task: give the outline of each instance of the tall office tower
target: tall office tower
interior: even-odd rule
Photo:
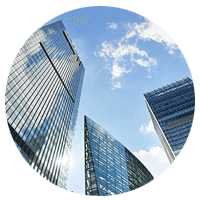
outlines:
[[[66,31],[62,21],[59,21],[43,27],[37,30],[24,44],[17,55],[12,66],[8,77],[6,91],[6,113],[8,125],[13,138],[19,150],[28,163],[41,175],[51,182],[61,187],[66,189],[66,182],[70,159],[70,154],[72,146],[72,142],[79,104],[84,74],[85,70]]]
[[[87,195],[104,196],[123,193],[136,189],[153,180],[153,176],[151,174],[143,164],[125,147],[111,135],[105,130],[89,118],[85,116],[84,119],[85,160],[85,194]]]
[[[150,92],[145,93],[144,96],[147,106],[149,112],[156,132],[171,164],[172,163],[183,147],[186,141],[190,131],[193,119],[195,102],[194,89],[193,83],[191,79],[186,77],[178,81],[154,90]]]

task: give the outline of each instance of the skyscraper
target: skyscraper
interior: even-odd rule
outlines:
[[[172,163],[183,147],[186,141],[190,131],[193,119],[195,102],[194,89],[193,83],[191,79],[187,77],[185,78],[149,92],[145,93],[144,96],[147,106],[149,112],[156,132],[165,151],[170,162]]]
[[[70,154],[72,146],[72,139],[74,132],[83,80],[85,70],[71,41],[61,20],[38,29],[24,44],[17,55],[12,66],[8,77],[5,98],[6,113],[8,125],[12,136],[18,149],[27,162],[41,175],[51,182],[61,187],[66,189],[66,184],[67,176],[70,160]]]
[[[111,135],[105,130],[93,121],[86,116],[84,118],[84,133],[85,155],[85,194],[88,195],[103,196],[117,194],[130,191],[140,187],[154,179],[151,174],[147,169],[130,151]]]

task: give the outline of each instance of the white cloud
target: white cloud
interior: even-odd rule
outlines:
[[[112,81],[112,85],[111,89],[114,90],[118,88],[121,88],[121,82],[119,82],[113,83]]]
[[[124,40],[129,39],[136,36],[137,34],[135,30],[134,31],[134,27],[131,23],[127,23],[126,25],[125,23],[125,28],[129,29],[128,30],[124,37],[121,39]]]
[[[150,75],[148,75],[147,78],[149,78],[149,79],[153,77]]]
[[[132,31],[128,31],[126,35],[125,36],[126,40],[127,39],[134,37],[136,34],[136,33],[133,29]]]
[[[124,44],[121,42],[123,41],[119,42],[115,45],[111,43],[105,42],[102,43],[102,47],[101,51],[98,52],[99,56],[103,58],[107,61],[109,60],[107,59],[111,59],[112,64],[110,68],[106,68],[109,69],[111,74],[112,74],[112,79],[116,79],[121,77],[123,74],[131,72],[131,68],[127,69],[125,65],[126,61],[130,63],[132,64],[130,65],[138,64],[139,66],[151,68],[149,67],[154,66],[158,65],[156,59],[149,57],[146,51],[142,50],[141,50],[134,44]],[[134,55],[136,55],[140,57],[141,58],[136,59],[135,60]],[[121,64],[123,61],[123,67],[122,64]]]
[[[147,68],[148,73],[147,78],[152,78],[150,73],[153,66],[157,66],[157,60],[154,58],[149,56],[145,50],[142,50],[137,46],[138,40],[148,41],[151,40],[160,43],[165,46],[169,53],[173,54],[176,49],[178,48],[170,36],[154,23],[148,20],[143,21],[145,22],[138,23],[127,23],[124,27],[128,30],[122,37],[118,39],[118,42],[110,42],[104,41],[101,45],[101,49],[97,54],[102,58],[104,58],[107,64],[111,62],[109,70],[112,76],[112,80],[117,79],[121,77],[126,73],[130,73],[133,65],[137,64],[136,65]],[[108,23],[108,27],[112,29],[117,29],[117,24],[113,22],[112,23]],[[127,69],[126,63],[129,63],[129,69]],[[133,43],[132,38],[135,38],[135,43]]]
[[[149,151],[143,150],[138,151],[140,152],[133,152],[134,155],[145,165],[155,178],[157,177],[167,169],[170,165],[170,164],[166,155],[163,149],[158,146],[154,147],[151,147]]]
[[[112,79],[115,79],[120,77],[123,76],[124,73],[128,73],[132,71],[130,70],[126,70],[125,67],[120,67],[116,61],[115,63],[113,63],[111,71],[112,77]]]
[[[139,132],[146,133],[155,133],[154,127],[152,121],[148,121],[150,122],[146,125],[143,124],[141,125],[139,130],[141,131]]]
[[[138,23],[127,23],[124,27],[128,30],[122,37],[118,39],[118,42],[110,42],[104,41],[101,45],[101,49],[97,54],[102,58],[104,58],[108,65],[108,62],[112,63],[110,68],[108,68],[112,76],[112,80],[117,79],[121,77],[126,73],[130,73],[133,65],[137,64],[136,65],[147,68],[148,73],[147,78],[152,78],[151,72],[151,68],[157,66],[157,59],[150,57],[146,51],[141,49],[137,46],[138,40],[149,41],[151,40],[158,43],[162,44],[167,49],[169,54],[173,54],[178,48],[177,46],[170,36],[158,26],[154,23],[146,19],[144,22]],[[109,29],[117,29],[117,24],[113,22],[108,24]],[[129,64],[129,70],[126,66],[127,62],[131,64],[131,68]],[[134,44],[132,38],[136,39]]]
[[[112,23],[108,23],[108,28],[111,29],[117,29],[117,24],[113,22]]]
[[[174,53],[173,49],[169,49],[168,52],[170,54],[174,54]]]
[[[166,48],[170,54],[173,54],[175,49],[176,51],[178,48],[177,46],[170,36],[156,24],[148,20],[144,20],[146,21],[139,24],[135,23],[134,22],[131,26],[130,23],[128,27],[129,31],[127,32],[130,32],[129,35],[133,32],[135,34],[131,34],[134,36],[137,35],[137,38],[145,41],[152,40],[159,43],[160,43],[167,47]]]
[[[157,64],[157,60],[153,58],[149,57],[148,56],[148,60],[145,60],[141,58],[139,59],[134,59],[134,63],[135,62],[139,65],[143,67],[147,67],[156,66]],[[149,70],[148,70],[149,72],[151,71]]]

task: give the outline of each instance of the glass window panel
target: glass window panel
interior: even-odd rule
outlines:
[[[91,195],[91,193],[88,189],[86,192],[87,195]]]
[[[87,177],[85,178],[90,178],[90,174],[89,170],[86,170],[85,176]]]
[[[116,181],[116,189],[119,189],[117,190],[122,191],[122,185],[120,184]]]
[[[98,193],[97,188],[94,188],[92,189],[90,194],[96,196],[98,196]]]
[[[102,171],[105,173],[107,173],[107,169],[105,165],[99,163],[99,167],[101,170]]]
[[[103,180],[107,182],[107,175],[103,172],[100,170],[99,169],[98,174],[99,179]]]
[[[97,160],[93,160],[94,166],[96,168],[100,167],[99,166],[99,164]]]
[[[100,179],[97,179],[98,187],[102,190],[107,191],[107,183]]]
[[[114,177],[115,174],[113,173],[115,172],[109,169],[108,170],[108,175],[112,177]]]
[[[90,175],[91,177],[95,176],[95,173],[94,168],[91,168],[90,171]]]
[[[115,185],[115,181],[114,178],[113,178],[109,176],[108,175],[108,180],[107,180],[110,185],[114,186]]]
[[[99,157],[99,162],[106,164],[106,159],[100,156]]]
[[[94,159],[98,160],[99,158],[98,153],[94,151],[93,151],[91,155],[93,158]]]
[[[112,195],[113,195],[117,192],[116,191],[115,187],[114,187],[110,185],[108,185],[108,192]]]
[[[90,188],[90,179],[87,179],[86,181],[86,185],[87,189]]]
[[[106,191],[99,189],[99,196],[107,196],[108,194]]]
[[[92,178],[91,179],[91,186],[92,188],[97,187],[96,182],[96,178],[94,177]]]

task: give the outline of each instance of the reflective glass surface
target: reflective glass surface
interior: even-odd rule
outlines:
[[[37,30],[24,44],[17,55],[11,68],[8,78],[5,97],[6,113],[8,124],[13,138],[19,150],[28,163],[39,173],[48,180],[61,187],[66,188],[67,172],[69,168],[70,157],[72,145],[72,139],[74,132],[84,74],[84,68],[67,34],[62,21],[59,21],[43,27]]]
[[[91,195],[104,196],[118,194],[132,190],[133,190],[151,181],[153,177],[147,169],[132,153],[110,134],[97,124],[87,117],[85,116],[84,121],[85,119],[85,195]]]
[[[150,115],[152,119],[155,129],[162,144],[169,159],[171,164],[175,158],[180,152],[184,145],[186,141],[190,131],[193,119],[195,102],[194,89],[193,83],[191,79],[186,77],[178,81],[177,81],[166,86],[157,89],[151,92],[145,93],[144,95]]]

